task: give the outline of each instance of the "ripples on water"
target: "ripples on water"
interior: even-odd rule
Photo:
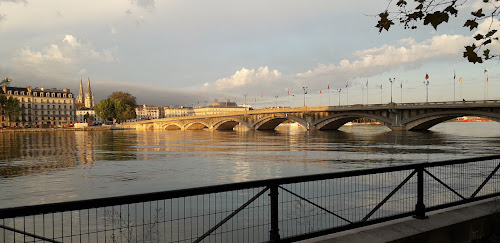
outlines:
[[[319,132],[285,129],[268,132],[252,131],[248,132],[196,131],[140,131],[68,132],[62,131],[47,133],[0,133],[0,208],[15,206],[140,193],[270,178],[358,169],[479,156],[499,153],[500,137],[500,124],[493,122],[476,123],[447,123],[441,124],[426,132],[393,132],[384,127],[375,125],[342,127],[339,131]]]

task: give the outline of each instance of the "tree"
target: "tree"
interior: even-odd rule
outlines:
[[[19,100],[13,97],[8,97],[8,98],[4,95],[0,95],[0,106],[7,118],[9,123],[13,121],[17,121],[22,112],[22,108],[21,108]]]
[[[114,92],[107,98],[119,101],[121,102],[119,103],[115,102],[116,113],[116,117],[117,119],[122,120],[132,119],[136,118],[135,108],[136,106],[136,97],[127,92],[117,91],[119,92]]]
[[[132,107],[134,107],[137,105],[136,102],[136,97],[127,92],[117,91],[119,92],[113,92],[109,97],[108,95],[108,99],[115,99],[123,101],[126,104]]]
[[[110,99],[104,99],[99,102],[94,108],[96,115],[103,119],[105,121],[112,121],[116,116],[114,101]]]
[[[376,26],[379,30],[379,33],[384,30],[389,31],[390,27],[394,24],[394,20],[398,21],[403,24],[405,29],[416,29],[418,24],[431,25],[436,31],[438,26],[449,21],[450,17],[457,17],[459,7],[464,5],[467,0],[460,2],[456,0],[397,0],[395,4],[398,10],[394,12],[389,12],[389,7],[393,5],[393,1],[389,4],[385,11],[378,15],[379,20]],[[499,38],[495,35],[498,30],[492,28],[493,21],[498,18],[500,11],[500,0],[482,0],[483,3],[491,4],[491,8],[485,11],[481,7],[470,13],[471,17],[465,22],[463,27],[472,31],[478,27],[479,22],[491,18],[491,23],[489,29],[484,33],[478,33],[474,38],[476,42],[466,46],[463,55],[469,62],[482,64],[483,60],[496,59],[500,60],[500,53],[491,53],[486,47],[493,42],[498,42]]]
[[[117,99],[113,98],[109,98],[100,101],[94,108],[96,115],[100,117],[106,121],[111,121],[116,118],[118,121],[128,120],[126,119],[132,119],[136,117],[135,108],[127,104],[122,100]]]

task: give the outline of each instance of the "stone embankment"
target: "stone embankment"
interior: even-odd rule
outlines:
[[[131,128],[119,126],[111,125],[104,125],[102,126],[96,126],[77,128],[71,128],[73,127],[67,128],[32,128],[10,129],[0,129],[0,133],[24,132],[47,132],[68,131],[99,131],[120,130],[131,130]]]

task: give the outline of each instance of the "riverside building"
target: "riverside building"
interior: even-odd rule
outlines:
[[[4,111],[2,111],[0,123],[2,127],[11,126],[37,126],[41,127],[62,126],[74,122],[75,110],[73,95],[68,88],[60,89],[53,88],[51,89],[46,89],[43,87],[32,88],[31,86],[23,87],[9,87],[3,83],[0,93],[9,97],[13,97],[19,100],[22,109],[21,114],[16,120],[9,120]]]

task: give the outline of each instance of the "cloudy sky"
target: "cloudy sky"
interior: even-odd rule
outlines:
[[[302,106],[304,101],[303,87],[307,87],[306,105],[339,105],[338,91],[341,87],[340,104],[385,103],[390,102],[391,84],[388,78],[395,78],[393,85],[393,100],[397,102],[417,102],[426,100],[425,73],[429,74],[429,101],[484,99],[485,93],[485,68],[489,68],[487,85],[488,99],[500,99],[500,66],[497,60],[481,64],[469,64],[462,56],[464,46],[472,43],[475,33],[461,27],[473,8],[480,5],[482,1],[469,1],[461,7],[457,21],[439,27],[437,31],[426,25],[410,32],[397,25],[389,32],[377,33],[375,15],[386,8],[388,0],[317,0],[309,1],[287,0],[262,1],[218,0],[85,0],[0,0],[0,77],[12,77],[14,86],[28,86],[52,88],[70,88],[74,94],[78,93],[79,81],[90,79],[97,101],[104,98],[114,91],[127,91],[136,96],[139,104],[170,105],[202,105],[215,99],[231,99],[243,104],[246,96],[247,103],[258,108],[276,105]],[[489,22],[480,24],[479,29],[489,28]],[[499,44],[490,48],[500,53]],[[494,26],[500,26],[495,19]],[[464,82],[457,82],[461,76]],[[453,80],[454,69],[457,77]]]

